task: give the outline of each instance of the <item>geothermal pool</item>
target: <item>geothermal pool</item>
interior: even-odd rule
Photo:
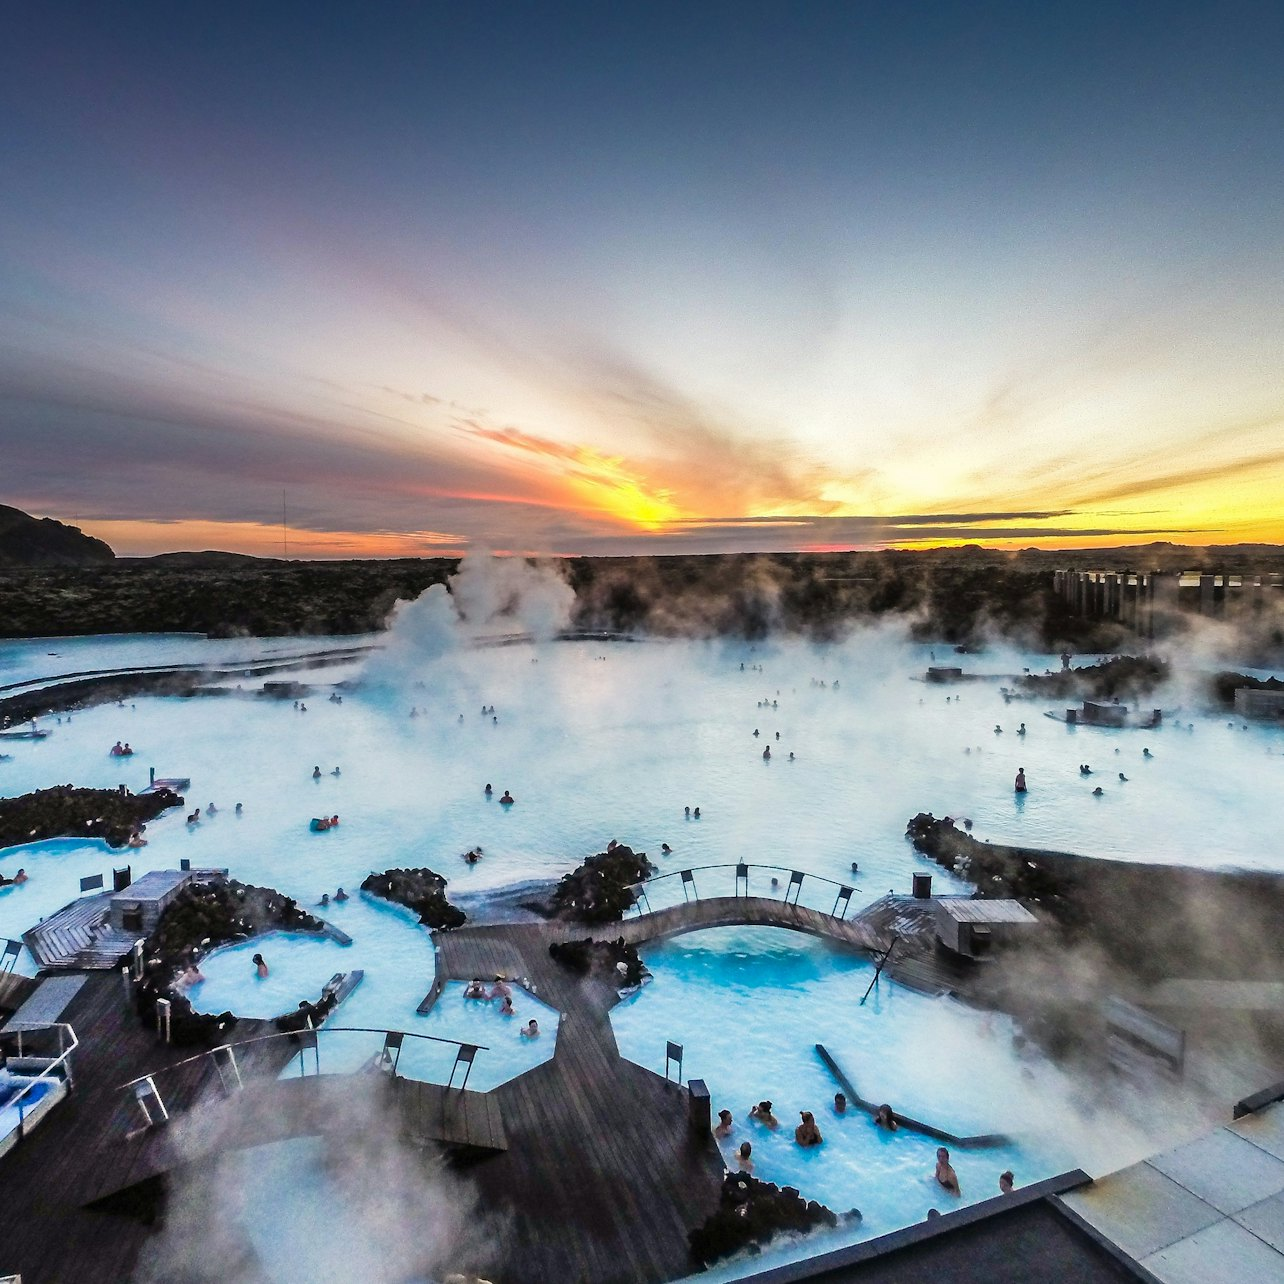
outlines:
[[[905,822],[920,810],[971,818],[976,837],[1131,860],[1280,869],[1276,815],[1261,803],[1284,783],[1284,735],[1204,713],[1180,683],[1153,701],[1181,712],[1157,731],[1072,728],[1043,716],[1058,700],[1003,701],[997,680],[941,688],[920,681],[932,651],[883,628],[838,645],[572,642],[473,648],[392,633],[360,686],[329,702],[329,687],[353,669],[294,674],[317,685],[305,711],[246,693],[219,699],[142,698],[45,721],[50,738],[0,744],[0,793],[15,794],[63,782],[141,790],[149,774],[191,776],[188,809],[216,802],[220,814],[190,829],[177,811],[149,825],[147,849],[115,852],[96,842],[60,840],[0,851],[0,875],[26,868],[30,882],[0,889],[0,937],[14,937],[77,896],[79,878],[121,867],[227,866],[235,878],[280,888],[308,907],[343,885],[353,899],[316,911],[350,934],[353,944],[269,942],[272,988],[258,990],[240,946],[209,959],[197,1006],[268,1016],[316,996],[331,974],[361,967],[366,978],[330,1023],[417,1031],[484,1044],[471,1083],[486,1088],[553,1054],[556,1016],[532,998],[511,1026],[448,992],[424,1019],[414,1011],[435,979],[430,935],[407,913],[356,894],[367,872],[426,864],[448,877],[450,896],[477,917],[494,894],[559,877],[614,838],[648,852],[662,871],[747,861],[855,884],[854,909],[928,869],[941,891],[962,887],[904,841]],[[830,1117],[833,1084],[812,1048],[826,1043],[866,1096],[884,1099],[953,1131],[1016,1133],[1016,1151],[954,1155],[967,1200],[992,1195],[1001,1169],[1012,1166],[1021,1184],[1085,1159],[1091,1126],[1059,1142],[1024,1105],[1050,1068],[1020,1061],[1004,1022],[882,984],[865,1009],[857,1006],[870,974],[867,961],[785,932],[696,933],[646,952],[657,979],[613,1018],[624,1055],[660,1069],[665,1039],[687,1045],[686,1077],[703,1077],[754,1146],[758,1176],[792,1182],[836,1208],[861,1207],[870,1235],[920,1217],[939,1202],[927,1180],[934,1143],[874,1133],[863,1116]],[[310,649],[319,639],[221,642],[168,638],[37,640],[0,646],[0,684],[76,669],[228,658]],[[1056,657],[999,649],[963,658],[937,647],[936,659],[995,676],[1060,667]],[[382,1041],[323,1035],[323,1068],[358,1068]],[[784,1138],[802,1108],[814,1110],[827,1142],[819,1153],[800,1153]],[[743,1119],[750,1103],[766,1095],[777,1104],[782,1136],[761,1138]],[[698,871],[702,894],[731,891],[731,871]],[[444,1079],[440,1058],[416,1049],[402,1065]],[[829,910],[834,889],[808,878],[802,900]],[[516,1030],[532,1014],[546,1031],[538,1046],[523,1046]],[[651,889],[653,908],[683,895],[676,876]],[[310,817],[336,814],[339,828],[312,834]],[[130,760],[107,756],[118,738],[137,750]],[[1024,766],[1031,792],[1014,796],[1012,778]],[[460,854],[480,844],[485,858],[469,867]]]

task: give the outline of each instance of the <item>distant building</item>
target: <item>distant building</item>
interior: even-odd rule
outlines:
[[[1245,687],[1236,689],[1234,696],[1234,710],[1243,717],[1271,719],[1284,719],[1284,690],[1265,690]]]

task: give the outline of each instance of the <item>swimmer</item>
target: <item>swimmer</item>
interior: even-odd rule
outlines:
[[[252,962],[255,966],[258,979],[266,979],[269,975],[269,968],[261,953],[256,953],[252,958]]]
[[[956,1173],[950,1162],[949,1152],[947,1148],[941,1147],[936,1152],[937,1160],[935,1170],[935,1179],[940,1186],[949,1193],[956,1196],[961,1196],[961,1190]]]
[[[758,728],[754,728],[753,735],[756,739],[760,736],[760,732]]]
[[[850,867],[850,871],[854,874],[859,872],[859,866],[857,861],[852,861]]]
[[[771,753],[770,744],[764,748],[762,756],[765,761],[769,761],[771,757]]]
[[[1143,747],[1143,758],[1149,759],[1154,757],[1151,752],[1148,747]]]
[[[692,816],[696,819],[701,819],[701,810],[698,806],[693,809]]]
[[[21,885],[30,880],[24,868],[19,868],[11,881],[15,885]]]
[[[484,795],[489,799],[493,794],[493,788],[489,781],[485,786],[484,791]]]
[[[505,790],[499,801],[501,805],[510,806],[514,804],[515,800],[509,791]]]
[[[672,854],[672,848],[667,842],[663,842],[661,845],[662,854],[667,855]]]
[[[778,741],[780,740],[780,734],[778,730],[775,734],[775,740]]]
[[[752,1148],[750,1141],[746,1141],[740,1144],[737,1154],[737,1159],[739,1170],[743,1172],[750,1173],[753,1171]]]
[[[335,893],[334,900],[337,902],[344,902],[350,899],[342,886],[340,886]]]
[[[1020,736],[1025,736],[1027,733],[1026,725],[1022,722],[1019,726],[1017,733]]]
[[[200,810],[198,807],[196,811],[188,816],[186,822],[189,826],[193,826],[199,824],[201,819],[200,814]]]
[[[877,1126],[888,1131],[897,1131],[899,1126],[890,1105],[882,1104],[874,1111],[874,1121]]]
[[[183,971],[178,979],[178,983],[181,987],[186,988],[197,983],[204,981],[206,979],[194,962],[189,964]]]
[[[128,847],[137,849],[147,845],[147,841],[139,831],[135,830],[131,834],[127,842]]]
[[[1080,774],[1084,776],[1092,774],[1090,766],[1087,764],[1081,764],[1079,768]]]
[[[788,756],[788,761],[792,762],[795,761],[795,754],[791,751]]]
[[[1104,790],[1099,786],[1092,791],[1094,797],[1100,797],[1104,795]]]
[[[511,999],[511,989],[502,975],[497,974],[494,979],[495,983],[488,996],[491,999],[499,998],[506,999]]]
[[[464,995],[464,999],[484,1000],[489,997],[487,993],[485,985],[480,978],[474,977],[469,983],[465,990]]]
[[[474,849],[471,849],[463,855],[462,859],[467,863],[471,865],[478,863],[482,857],[480,852]]]
[[[502,1001],[500,1008],[500,1015],[509,1016],[516,1015],[512,1000],[510,996],[505,996]]]
[[[338,815],[332,815],[329,821],[329,825],[331,828],[339,826],[339,819]]]
[[[994,728],[994,734],[999,735],[1003,734],[1003,730],[1000,725],[996,724]]]
[[[330,903],[330,898],[328,893],[324,893],[318,903],[320,907],[328,907]]]
[[[750,1117],[756,1119],[770,1129],[775,1129],[779,1126],[779,1122],[772,1112],[772,1102],[768,1100],[763,1100],[750,1109]]]
[[[213,816],[217,814],[218,810],[214,802],[211,801],[206,808],[206,812],[207,816]]]
[[[691,815],[691,810],[690,806],[684,806],[684,814],[687,819],[689,819]]]
[[[731,1111],[724,1108],[718,1112],[718,1117],[719,1121],[713,1130],[716,1137],[723,1138],[729,1136],[733,1130],[734,1126],[733,1117]]]
[[[342,774],[340,768],[336,766],[329,774],[333,777],[338,777]]]
[[[1020,767],[1016,774],[1014,785],[1015,792],[1019,793],[1023,793],[1027,792],[1027,785],[1026,778],[1023,767]]]
[[[306,703],[300,701],[299,710],[301,712],[307,712],[307,708]]]
[[[770,881],[772,889],[778,889],[779,885],[779,881],[778,877],[773,876]]]
[[[1129,778],[1125,774],[1121,772],[1117,774],[1120,782],[1127,782]]]
[[[795,1142],[806,1149],[823,1144],[823,1138],[811,1111],[800,1111],[801,1123],[795,1128]]]
[[[237,802],[235,806],[234,813],[238,817],[243,814],[243,805],[241,802]]]
[[[999,1176],[999,1187],[1001,1194],[1008,1195],[1012,1194],[1014,1189],[1014,1173],[1010,1170],[1006,1170]]]
[[[531,1039],[538,1038],[540,1033],[536,1018],[531,1018],[527,1024],[520,1033],[523,1038]]]
[[[835,1093],[833,1104],[833,1109],[836,1114],[845,1114],[847,1110],[847,1099],[844,1093],[840,1092]]]
[[[315,765],[312,777],[315,781],[321,779],[322,773],[319,765]]]

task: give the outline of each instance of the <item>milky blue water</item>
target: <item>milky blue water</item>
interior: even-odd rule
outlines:
[[[474,1084],[499,1082],[554,1041],[525,1049],[487,1014],[444,999],[427,1019],[414,1012],[434,981],[432,941],[412,915],[354,894],[367,872],[426,864],[449,878],[449,894],[475,909],[494,891],[559,877],[614,838],[647,851],[665,871],[694,867],[702,894],[731,891],[730,864],[742,860],[806,872],[803,902],[830,909],[835,881],[854,885],[853,909],[929,870],[942,890],[963,888],[904,841],[905,822],[920,810],[971,818],[977,837],[1131,860],[1281,869],[1278,809],[1266,804],[1284,784],[1284,732],[1200,712],[1193,683],[1178,683],[1156,701],[1181,713],[1157,731],[1076,729],[1042,716],[1060,701],[1004,702],[997,681],[944,688],[920,682],[930,651],[884,629],[842,646],[570,643],[453,652],[420,666],[406,685],[345,691],[341,705],[325,699],[335,673],[319,669],[306,712],[251,696],[217,699],[150,698],[76,713],[45,741],[5,743],[0,789],[10,795],[57,783],[143,788],[148,771],[192,777],[186,809],[217,802],[219,815],[188,828],[180,811],[152,823],[146,850],[114,854],[97,842],[46,843],[0,852],[0,875],[26,867],[30,883],[0,890],[0,936],[13,937],[76,896],[79,877],[129,862],[135,870],[176,867],[182,856],[285,891],[308,907],[343,884],[354,899],[321,912],[354,938],[350,947],[308,941],[306,950],[273,948],[271,1002],[234,950],[212,960],[203,1006],[277,1012],[314,997],[332,973],[362,967],[366,979],[332,1021],[437,1033],[506,1049]],[[837,1206],[861,1206],[871,1228],[919,1216],[935,1195],[924,1176],[931,1147],[900,1134],[890,1143],[857,1118],[829,1121],[823,1111],[834,1090],[810,1048],[817,1041],[842,1050],[862,1091],[956,1126],[992,1131],[995,1100],[1009,1113],[1026,1073],[1002,1024],[884,985],[865,1010],[856,1006],[869,966],[861,959],[785,934],[724,946],[693,935],[651,954],[657,981],[615,1017],[628,1054],[653,1067],[669,1037],[688,1044],[687,1076],[705,1077],[739,1122],[753,1099],[771,1095],[791,1129],[799,1108],[814,1109],[828,1138],[820,1155],[803,1155],[778,1138],[754,1139],[764,1174],[797,1179]],[[967,1198],[989,1193],[1009,1163],[1022,1182],[1063,1165],[1061,1143],[1025,1122],[1018,1156],[956,1157]],[[86,669],[128,646],[129,663],[190,660],[202,643],[171,639],[47,644]],[[935,659],[998,675],[1060,666],[1056,658],[1011,651],[957,658],[941,649]],[[358,1068],[377,1046],[335,1034],[326,1065]],[[41,643],[7,648],[12,671],[39,677]],[[683,895],[675,876],[650,889],[655,907]],[[337,830],[311,834],[311,816],[340,814]],[[1073,1137],[1076,1163],[1093,1137],[1090,1120]],[[117,738],[134,744],[132,760],[107,756]],[[1014,796],[1011,780],[1023,765],[1031,791]],[[769,891],[770,870],[754,871],[753,891]],[[471,867],[460,856],[480,844],[485,858]],[[510,809],[496,802],[506,788],[518,799]],[[445,1077],[427,1052],[424,1073]]]

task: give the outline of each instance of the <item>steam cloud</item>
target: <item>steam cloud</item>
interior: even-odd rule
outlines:
[[[191,1166],[172,1176],[164,1229],[147,1242],[134,1278],[140,1284],[318,1284],[322,1281],[359,1280],[372,1284],[410,1284],[462,1272],[473,1280],[499,1258],[503,1228],[496,1216],[480,1213],[473,1188],[448,1170],[435,1149],[422,1153],[397,1135],[398,1114],[380,1100],[381,1077],[350,1076],[345,1078],[343,1119],[322,1138],[304,1138],[205,1159],[226,1115],[196,1113],[177,1125],[179,1151],[193,1157]],[[275,1133],[277,1111],[264,1122],[264,1135]],[[253,1109],[245,1095],[236,1097],[236,1107]]]
[[[377,684],[399,685],[420,675],[424,666],[460,648],[483,639],[526,634],[538,641],[549,641],[570,624],[576,595],[556,564],[532,564],[521,558],[499,558],[482,549],[469,552],[447,586],[433,585],[412,601],[398,601],[391,614],[383,650],[370,658],[362,677]]]

